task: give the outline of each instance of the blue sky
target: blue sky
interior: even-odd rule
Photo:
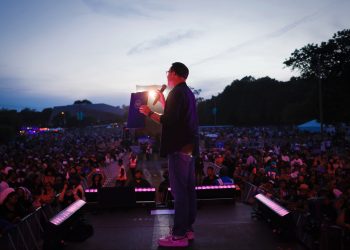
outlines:
[[[350,23],[350,0],[248,0],[244,1],[224,0],[209,1],[185,0],[169,1],[163,0],[24,0],[1,0],[0,8],[0,107],[20,109],[26,107],[38,109],[68,104],[78,99],[88,99],[95,103],[105,103],[116,106],[129,103],[130,92],[135,92],[136,85],[163,84],[166,80],[165,72],[174,61],[181,61],[190,67],[188,83],[193,87],[202,89],[202,96],[208,98],[220,92],[235,79],[239,79],[247,75],[258,77],[269,76],[278,80],[287,80],[299,72],[291,72],[288,68],[284,68],[283,62],[294,50],[307,44],[326,41],[337,31],[348,28]]]

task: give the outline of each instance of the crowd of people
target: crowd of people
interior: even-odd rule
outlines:
[[[266,128],[207,127],[200,129],[200,156],[196,158],[196,177],[197,185],[221,185],[234,183],[242,188],[246,182],[256,185],[261,192],[274,199],[290,210],[309,212],[318,205],[323,219],[350,229],[350,130],[344,127],[328,130],[324,134],[301,132],[293,128]],[[7,144],[0,146],[0,227],[1,233],[38,207],[55,201],[64,208],[76,200],[85,198],[84,190],[88,188],[100,189],[107,180],[103,170],[110,162],[117,162],[118,171],[114,185],[119,186],[151,187],[151,184],[143,176],[143,172],[138,166],[138,155],[128,150],[122,145],[122,129],[110,128],[94,128],[74,129],[56,133],[46,133],[22,136]],[[169,183],[167,171],[162,173],[164,179],[158,188],[161,202],[166,200]]]
[[[56,202],[63,208],[78,199],[85,199],[84,190],[88,188],[101,188],[106,180],[103,170],[108,163],[118,160],[125,154],[126,150],[121,143],[122,131],[117,128],[110,129],[102,127],[96,128],[91,128],[75,129],[57,132],[43,133],[21,136],[7,144],[0,146],[0,234],[18,222],[37,208],[46,204]]]
[[[350,130],[345,126],[337,128],[326,129],[324,134],[304,132],[294,128],[236,128],[232,127],[214,128],[202,128],[201,135],[202,152],[200,157],[197,161],[196,168],[197,183],[219,185],[218,179],[223,176],[227,176],[233,179],[235,183],[243,188],[247,182],[257,186],[261,192],[277,201],[284,206],[292,211],[308,212],[317,209],[319,222],[325,221],[350,229]],[[205,169],[206,162],[212,163]]]

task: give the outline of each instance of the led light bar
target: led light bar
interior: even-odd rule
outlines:
[[[155,192],[156,190],[156,188],[135,188],[135,192]]]
[[[71,216],[76,212],[83,206],[87,203],[83,200],[77,200],[69,206],[57,214],[57,215],[50,219],[50,223],[54,224],[54,225],[58,226],[68,219]]]
[[[85,193],[97,193],[98,191],[98,189],[85,189]]]
[[[198,186],[194,188],[197,190],[205,190],[222,189],[234,189],[237,187],[234,185],[222,185],[220,186]],[[155,192],[156,190],[156,188],[135,188],[135,192]],[[85,192],[88,193],[97,193],[98,191],[98,189],[86,189]],[[168,190],[170,191],[171,189],[169,186]]]
[[[273,211],[279,215],[283,217],[284,216],[290,213],[290,212],[272,200],[268,198],[262,194],[258,194],[254,197]]]
[[[234,185],[221,185],[219,186],[196,186],[195,189],[198,190],[209,190],[224,189],[234,189],[237,187]],[[169,186],[168,191],[172,190],[171,189]]]

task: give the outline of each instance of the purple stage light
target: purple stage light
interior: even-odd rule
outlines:
[[[63,210],[51,219],[50,218],[50,223],[54,224],[54,225],[58,226],[68,219],[71,216],[76,212],[83,206],[87,203],[83,200],[77,200],[68,207],[67,208]]]
[[[279,215],[283,217],[284,216],[290,213],[289,212],[289,211],[284,208],[272,200],[262,194],[258,194],[254,197],[273,211]]]

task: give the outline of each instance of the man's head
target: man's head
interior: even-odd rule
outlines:
[[[138,180],[142,178],[143,174],[141,170],[136,170],[135,175],[135,179],[139,179]]]
[[[210,166],[207,168],[207,176],[210,177],[214,176],[215,175],[214,172],[214,168]]]
[[[174,87],[179,83],[186,81],[187,78],[189,74],[189,70],[187,67],[187,66],[180,62],[174,62],[167,73],[168,85],[170,88]]]

